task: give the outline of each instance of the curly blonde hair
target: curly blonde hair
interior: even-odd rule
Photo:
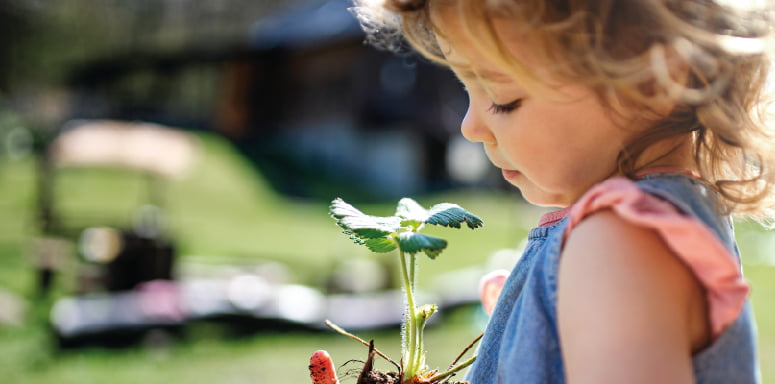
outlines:
[[[767,118],[766,83],[769,70],[773,16],[772,1],[708,0],[356,0],[355,11],[371,43],[383,48],[400,51],[406,42],[428,59],[446,65],[446,59],[436,40],[444,33],[431,21],[431,10],[455,6],[468,32],[476,31],[476,41],[489,57],[512,68],[511,75],[536,83],[540,82],[509,51],[494,29],[493,18],[508,18],[530,37],[532,54],[548,65],[557,79],[587,85],[609,106],[648,106],[655,102],[668,102],[675,106],[668,116],[661,116],[646,133],[623,148],[618,159],[619,172],[633,179],[637,171],[636,161],[645,150],[658,141],[692,134],[694,160],[702,180],[719,193],[722,208],[737,215],[771,223],[775,213],[772,190],[775,183],[775,141]],[[686,72],[686,81],[677,81],[671,74],[678,66]]]

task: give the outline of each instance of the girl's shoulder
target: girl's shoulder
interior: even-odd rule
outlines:
[[[697,351],[711,342],[702,287],[656,231],[624,219],[614,209],[604,208],[590,214],[576,225],[567,237],[560,261],[558,278],[557,308],[559,337],[569,382],[689,382],[691,378],[691,356],[688,351]]]
[[[622,178],[611,179],[594,186],[573,206],[568,215],[568,223],[565,229],[563,259],[566,253],[589,254],[596,251],[600,257],[602,250],[593,251],[585,248],[600,247],[625,267],[638,268],[642,270],[647,267],[636,263],[651,263],[661,260],[655,256],[661,249],[668,258],[662,261],[676,263],[685,268],[700,285],[707,297],[709,321],[714,338],[737,318],[745,302],[749,288],[743,277],[728,218],[718,214],[717,206],[713,196],[701,183],[682,175],[650,175],[637,182]],[[596,256],[584,256],[588,259]]]
[[[707,212],[714,212],[712,198],[700,185],[683,176],[668,176],[636,182],[625,179],[612,179],[595,186],[571,208],[564,231],[559,269],[557,302],[558,328],[569,381],[593,382],[689,382],[692,377],[692,352],[697,353],[717,339],[727,327],[737,320],[743,309],[748,291],[735,253],[718,234],[725,232],[717,227],[723,220]]]

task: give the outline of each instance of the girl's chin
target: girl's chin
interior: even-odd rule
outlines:
[[[519,189],[524,199],[528,202],[533,205],[545,207],[564,207],[573,203],[571,202],[567,202],[565,197],[560,194],[549,193],[544,191],[533,184],[518,171],[502,169],[503,178],[518,189]]]
[[[519,189],[523,199],[532,205],[543,207],[560,208],[564,208],[573,204],[566,196],[539,191],[534,188],[530,188],[530,186],[520,186],[513,183],[511,184]]]

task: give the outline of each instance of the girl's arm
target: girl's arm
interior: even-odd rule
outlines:
[[[576,226],[567,239],[560,263],[558,287],[558,316],[560,339],[565,365],[567,381],[572,384],[595,383],[693,383],[692,354],[710,341],[707,311],[703,289],[692,273],[673,253],[654,231],[628,223],[608,209],[589,216]]]

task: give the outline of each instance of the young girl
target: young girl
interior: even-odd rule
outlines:
[[[423,55],[452,69],[469,94],[469,107],[461,128],[466,139],[482,144],[491,162],[532,204],[562,208],[543,217],[530,234],[526,251],[506,280],[467,378],[472,383],[758,383],[754,324],[730,219],[731,214],[763,220],[773,217],[772,186],[775,181],[773,139],[765,124],[762,104],[772,21],[768,1],[752,2],[706,0],[386,0],[384,4],[363,0],[355,10],[375,42],[390,36],[390,26],[400,25],[403,37]]]

